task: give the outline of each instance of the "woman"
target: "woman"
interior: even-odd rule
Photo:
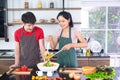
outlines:
[[[87,46],[87,42],[77,29],[73,27],[73,25],[72,18],[70,13],[65,11],[63,11],[59,13],[57,17],[58,21],[59,21],[59,25],[60,25],[62,29],[60,29],[57,33],[57,35],[53,38],[54,37],[50,35],[47,37],[47,41],[50,42],[51,48],[54,50],[56,47],[58,42],[59,44],[59,50],[62,49],[63,51],[57,55],[57,61],[60,65],[60,67],[66,66],[67,67],[77,67],[77,58],[75,52],[75,48],[83,48]],[[81,43],[77,43],[77,42],[78,38]]]

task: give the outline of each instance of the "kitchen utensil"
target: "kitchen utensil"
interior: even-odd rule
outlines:
[[[51,58],[62,51],[63,50],[59,50],[59,51],[53,54],[54,53],[49,53],[49,51],[47,55],[46,53],[45,60],[46,61],[50,61]]]
[[[38,63],[37,66],[40,71],[46,72],[50,71],[53,72],[57,70],[59,66],[59,64],[55,62],[52,62],[50,63],[54,65],[49,67],[43,65],[47,62],[40,62],[42,63]]]
[[[9,76],[15,69],[16,68],[11,68],[9,71],[4,73],[0,78],[0,80],[9,80]]]
[[[18,71],[14,70],[12,73],[12,74],[19,75],[30,75],[30,74],[33,69],[32,68],[28,68],[28,71]]]
[[[82,68],[63,68],[65,69],[61,68],[60,67],[59,72],[62,73],[68,74],[72,72],[77,73],[82,73]]]
[[[50,58],[50,59],[54,56],[63,51],[62,49],[52,55]]]
[[[50,50],[50,42],[47,42],[46,48],[48,52],[49,48]]]
[[[41,71],[36,71],[36,74],[39,76],[43,76],[43,72]]]
[[[47,72],[47,76],[51,77],[53,74],[53,72],[49,71]]]

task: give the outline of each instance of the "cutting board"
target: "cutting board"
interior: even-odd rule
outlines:
[[[82,73],[82,68],[61,68],[60,67],[59,72],[62,73],[68,74],[72,72],[77,73]]]
[[[20,75],[30,75],[30,74],[32,70],[31,68],[28,68],[28,71],[18,71],[14,70],[11,74]]]

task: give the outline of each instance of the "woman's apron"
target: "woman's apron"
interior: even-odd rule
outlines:
[[[60,65],[60,67],[66,66],[67,67],[77,67],[77,58],[75,53],[75,49],[73,48],[69,48],[71,49],[63,51],[57,55],[57,61]],[[65,45],[71,43],[72,43],[71,32],[71,28],[69,28],[69,37],[68,38],[62,37],[62,32],[64,31],[61,32],[59,40],[59,50]]]
[[[20,39],[20,66],[25,65],[26,65],[31,68],[36,68],[37,67],[36,64],[40,62],[40,54],[39,45],[36,39],[35,32],[36,31],[33,31],[33,35],[31,36],[24,36],[24,31],[22,31],[22,35]]]

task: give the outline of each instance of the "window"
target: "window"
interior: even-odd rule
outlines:
[[[81,31],[83,35],[87,38],[91,37],[100,42],[102,46],[102,47],[105,51],[107,53],[114,53],[118,54],[120,51],[120,6],[105,6],[101,4],[98,4],[102,6],[95,5],[95,4],[94,2],[94,6],[86,6],[86,5],[82,7],[81,14]]]

